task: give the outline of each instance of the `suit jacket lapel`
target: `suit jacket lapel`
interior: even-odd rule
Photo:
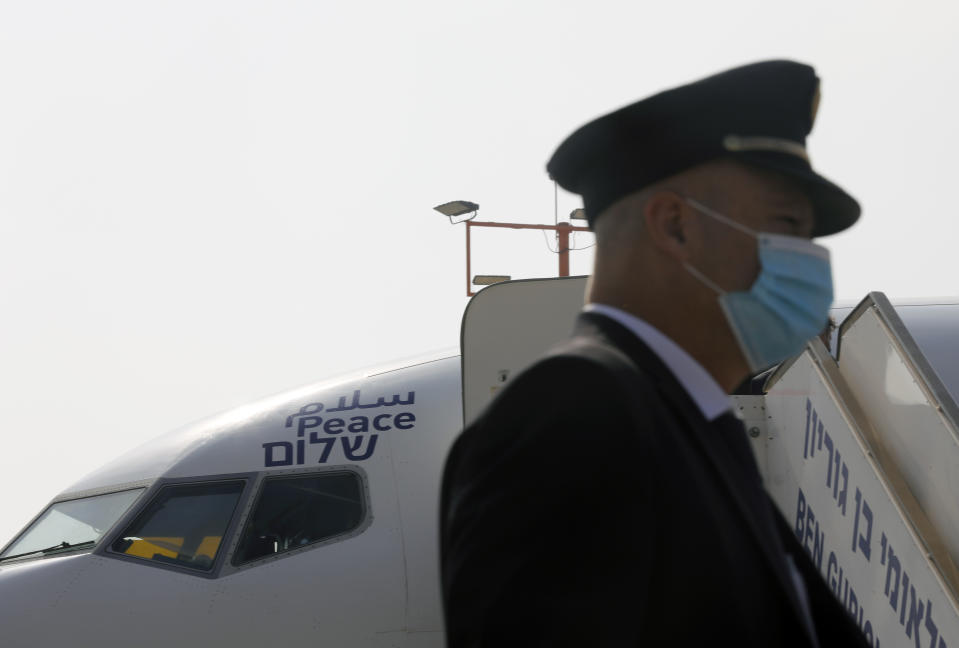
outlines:
[[[702,415],[698,407],[672,373],[646,344],[625,327],[603,315],[583,313],[577,323],[576,334],[600,339],[627,355],[639,371],[647,373],[667,401],[667,405],[689,428],[691,445],[701,451],[716,471],[756,539],[770,566],[776,574],[803,627],[812,632],[807,626],[794,582],[781,552],[782,545],[773,522],[750,505],[749,489],[753,488],[745,478],[745,474],[738,468],[729,448]],[[810,637],[813,645],[817,644],[815,637]]]

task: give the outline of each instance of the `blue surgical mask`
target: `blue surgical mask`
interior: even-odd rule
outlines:
[[[752,372],[757,372],[774,365],[800,352],[808,341],[820,333],[828,321],[828,312],[833,300],[829,250],[803,238],[755,231],[687,197],[687,202],[698,211],[756,238],[758,245],[758,255],[761,268],[759,275],[749,291],[726,292],[692,265],[684,264],[690,273],[719,295],[719,302]]]

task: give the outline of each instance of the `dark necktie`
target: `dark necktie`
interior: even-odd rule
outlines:
[[[712,424],[730,452],[737,466],[748,479],[749,483],[757,485],[762,490],[761,479],[753,452],[747,439],[744,424],[731,412],[727,412],[714,419]]]
[[[740,491],[754,515],[768,534],[770,540],[782,551],[781,543],[770,508],[770,503],[763,486],[762,481],[752,449],[749,444],[743,423],[732,412],[727,412],[712,421],[713,429],[719,437],[732,459],[732,470],[740,475]]]
[[[780,568],[785,570],[792,582],[796,568],[788,564],[784,547],[773,517],[772,504],[765,492],[752,449],[747,438],[743,422],[730,412],[726,412],[712,422],[713,429],[721,439],[728,450],[738,471],[744,479],[741,491],[748,505],[764,530],[775,555],[779,556]],[[818,644],[808,608],[804,586],[802,592],[796,591],[803,615],[803,619],[809,628],[814,643]]]

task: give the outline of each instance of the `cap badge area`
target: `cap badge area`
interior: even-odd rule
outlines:
[[[804,146],[798,142],[780,138],[761,136],[726,135],[723,140],[723,146],[727,151],[734,152],[759,151],[782,153],[793,155],[809,162],[809,157]]]

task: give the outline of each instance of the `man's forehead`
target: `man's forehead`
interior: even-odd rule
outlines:
[[[757,180],[760,188],[768,194],[770,198],[793,202],[805,205],[811,209],[811,202],[804,185],[795,179],[774,170],[766,169],[744,165],[738,165],[748,174]]]
[[[713,192],[720,194],[728,201],[741,202],[753,202],[759,200],[773,207],[807,212],[811,218],[813,214],[812,202],[804,185],[800,182],[786,175],[773,170],[759,168],[737,162],[731,161],[727,163],[716,164],[709,172]]]
[[[781,217],[787,217],[799,227],[797,233],[809,237],[815,229],[816,216],[811,199],[807,194],[804,188],[796,182],[774,173],[764,171],[755,197],[757,201],[754,209],[761,212],[768,219],[776,220]]]

